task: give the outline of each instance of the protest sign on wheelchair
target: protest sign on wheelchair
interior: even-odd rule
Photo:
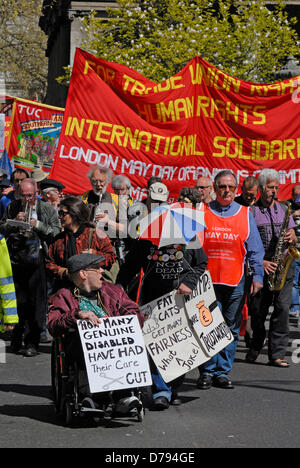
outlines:
[[[230,330],[225,322],[217,303],[210,274],[207,270],[202,276],[192,294],[188,296],[178,295],[175,290],[147,304],[141,308],[145,321],[143,329],[144,339],[147,349],[163,378],[167,383],[203,364],[227,346],[234,340]]]
[[[101,319],[101,324],[95,325],[88,321],[78,319],[77,324],[83,349],[86,367],[89,383],[91,393],[96,393],[149,386],[152,385],[152,380],[145,346],[142,333],[137,316],[133,315],[128,315],[120,317],[109,317]]]

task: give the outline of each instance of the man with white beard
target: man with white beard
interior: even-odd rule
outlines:
[[[105,209],[112,207],[113,201],[110,193],[106,191],[107,188],[110,183],[113,174],[112,170],[107,168],[103,166],[96,166],[89,171],[87,175],[91,183],[92,189],[82,194],[81,198],[84,203],[88,205],[91,211],[91,220],[98,221],[99,213],[105,213]]]

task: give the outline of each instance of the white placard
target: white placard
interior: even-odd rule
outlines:
[[[169,382],[202,364],[208,360],[207,356],[205,355],[191,323],[185,311],[183,298],[172,291],[172,292],[146,305],[141,308],[143,314],[148,317],[144,324],[143,331],[145,343],[149,353],[157,367],[165,382]]]
[[[233,337],[229,328],[225,322],[222,314],[218,306],[211,277],[209,271],[206,271],[202,276],[196,288],[190,296],[185,296],[185,309],[191,321],[202,346],[204,353],[211,357],[215,355],[227,346],[233,341]]]
[[[125,316],[103,318],[100,324],[95,326],[91,322],[83,320],[78,320],[77,323],[83,349],[90,389],[91,393],[105,392],[124,389],[142,387],[152,385],[152,381],[147,354],[140,325],[136,315],[127,315]]]
[[[213,286],[209,272],[207,270],[202,276],[196,288],[190,296],[177,295],[175,290],[147,304],[141,308],[142,312],[146,319],[143,328],[144,339],[149,353],[155,363],[165,382],[169,382],[203,364],[233,341],[233,337],[225,321],[217,304]]]

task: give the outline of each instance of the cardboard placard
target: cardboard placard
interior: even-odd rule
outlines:
[[[226,324],[217,303],[210,275],[207,270],[202,276],[196,288],[190,296],[177,295],[175,290],[145,305],[141,309],[145,319],[143,330],[144,339],[149,353],[166,383],[169,382],[203,364],[233,341],[233,337],[230,330]]]
[[[128,315],[120,317],[111,317],[103,318],[100,325],[93,325],[90,321],[78,320],[77,323],[83,349],[89,383],[91,393],[105,392],[109,391],[148,386],[152,383],[147,354],[142,333],[137,316],[133,315]]]

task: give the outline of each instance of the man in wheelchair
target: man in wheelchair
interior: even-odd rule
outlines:
[[[109,316],[137,315],[142,328],[143,323],[143,317],[137,304],[132,301],[121,287],[101,280],[103,270],[100,265],[106,259],[97,255],[84,253],[70,257],[67,263],[68,273],[73,286],[69,288],[62,288],[52,296],[49,311],[48,329],[54,339],[63,337],[65,355],[69,363],[76,363],[76,369],[78,373],[78,390],[79,398],[89,402],[93,401],[90,393],[83,352],[76,323],[78,319],[91,321],[95,325],[101,322],[101,318]],[[138,408],[141,404],[136,395],[129,391],[114,392],[115,398],[119,398],[116,404],[116,411],[125,414],[129,412],[134,408]],[[109,397],[104,394],[97,394],[103,401]]]

